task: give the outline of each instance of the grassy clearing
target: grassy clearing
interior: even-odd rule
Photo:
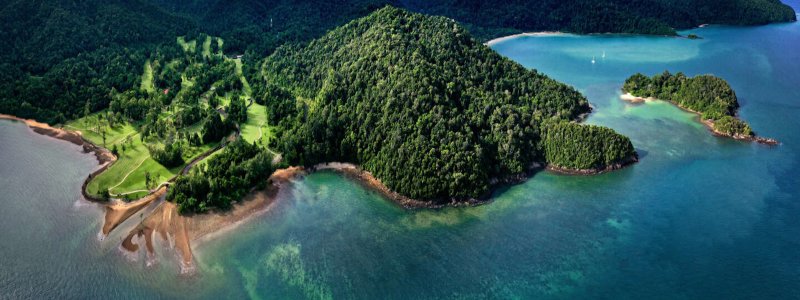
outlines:
[[[235,65],[236,65],[235,70],[236,73],[243,85],[243,91],[245,95],[250,96],[252,95],[252,89],[249,83],[245,77],[244,77],[242,69],[242,63],[241,59],[234,59]]]
[[[206,38],[204,42],[203,41],[202,54],[203,56],[209,58],[212,56],[210,48],[211,48],[212,37],[208,36],[206,36]]]
[[[267,115],[265,106],[254,103],[249,107],[247,112],[248,116],[247,122],[241,127],[241,137],[246,141],[252,143],[259,140],[264,144],[267,144],[272,136],[273,132],[272,128],[267,123]]]
[[[193,40],[188,42],[181,36],[182,37],[177,37],[177,41],[184,51],[190,53],[195,53],[197,41]]]
[[[112,195],[127,194],[130,199],[143,196],[148,193],[145,184],[145,172],[149,173],[152,180],[158,184],[163,183],[179,173],[182,167],[168,169],[152,159],[146,146],[142,141],[135,125],[126,122],[118,124],[112,129],[102,117],[105,111],[69,122],[64,126],[68,129],[81,131],[84,137],[95,144],[103,145],[102,131],[106,131],[106,142],[105,147],[109,149],[116,145],[119,152],[118,160],[108,169],[91,180],[86,188],[91,195],[100,195],[103,189],[108,189]],[[188,162],[208,150],[216,146],[216,143],[194,147],[188,147],[184,154],[184,160]],[[194,133],[202,129],[199,123],[185,129]],[[125,150],[121,149],[124,144]],[[103,121],[98,122],[98,118]]]
[[[140,86],[141,89],[150,93],[155,92],[153,69],[150,60],[147,60],[145,64]]]
[[[104,145],[102,132],[105,131],[106,134],[105,145],[109,147],[121,143],[128,138],[132,139],[137,138],[138,132],[134,126],[126,122],[118,124],[114,127],[109,127],[107,122],[104,117],[106,112],[105,110],[100,112],[94,113],[86,117],[74,120],[69,122],[63,126],[67,129],[80,131],[83,137],[95,144],[100,145]]]
[[[120,153],[117,161],[109,168],[104,172],[93,178],[89,183],[87,190],[90,194],[97,195],[101,194],[102,189],[110,189],[110,193],[115,194],[125,193],[136,190],[147,190],[143,174],[137,176],[136,171],[141,170],[147,170],[160,180],[164,181],[174,174],[150,158],[150,154],[146,147],[137,134],[135,138],[131,138],[129,142],[125,143],[125,151],[118,147]]]

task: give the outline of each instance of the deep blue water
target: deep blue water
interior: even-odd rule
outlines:
[[[702,40],[632,36],[558,36],[517,38],[491,46],[501,54],[580,89],[597,109],[587,122],[607,126],[631,137],[643,160],[628,169],[598,176],[576,177],[540,173],[527,182],[497,192],[494,201],[481,207],[406,211],[334,173],[319,172],[299,181],[281,196],[272,210],[225,234],[195,246],[198,274],[182,277],[169,251],[161,251],[159,262],[151,265],[142,257],[126,257],[117,249],[119,235],[100,240],[101,209],[79,199],[81,178],[96,166],[91,156],[80,154],[74,146],[33,134],[20,124],[0,122],[0,284],[0,298],[179,297],[195,298],[246,297],[267,299],[306,298],[492,298],[707,299],[800,298],[800,113],[800,23],[749,27],[710,27],[688,31],[703,36]],[[740,114],[759,134],[780,139],[782,146],[769,147],[714,137],[689,114],[665,103],[627,104],[618,99],[623,80],[636,71],[651,75],[666,70],[692,75],[710,73],[728,79],[740,98]]]

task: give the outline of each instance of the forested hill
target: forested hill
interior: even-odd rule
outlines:
[[[500,34],[523,31],[534,31],[557,30],[579,33],[618,33],[675,34],[675,29],[683,29],[705,24],[752,25],[796,20],[796,15],[792,8],[776,0],[567,0],[498,0],[494,1],[472,0],[399,0],[403,5],[419,12],[451,17],[466,24],[473,33],[480,33],[481,37],[490,38]]]
[[[448,16],[458,20],[482,40],[520,31],[547,30],[563,30],[577,32],[628,32],[670,34],[673,28],[695,26],[702,23],[757,24],[795,19],[792,9],[775,0],[637,0],[509,0],[489,1],[467,0],[345,0],[334,1],[313,0],[82,0],[0,0],[0,112],[57,124],[78,117],[87,105],[93,111],[104,109],[110,103],[109,91],[113,88],[119,91],[128,90],[136,84],[144,62],[160,44],[171,44],[177,36],[192,35],[203,32],[225,39],[224,50],[230,54],[244,53],[244,74],[254,80],[261,60],[286,42],[305,42],[319,37],[329,30],[390,4],[415,11]]]
[[[195,28],[194,22],[161,9],[147,0],[17,0],[4,2],[0,11],[0,113],[7,113],[51,123],[64,122],[82,115],[85,107],[95,111],[106,108],[110,101],[110,92],[113,88],[120,91],[129,89],[139,83],[145,60],[160,42],[174,42],[177,35],[181,35]]]
[[[535,161],[544,161],[539,126],[546,120],[573,120],[590,109],[585,98],[574,89],[502,57],[476,40],[456,22],[444,17],[432,17],[388,7],[332,31],[304,47],[283,46],[266,60],[263,71],[268,82],[265,88],[254,89],[256,99],[267,103],[271,123],[277,121],[278,137],[272,140],[290,164],[309,165],[331,161],[355,162],[372,173],[390,188],[403,195],[418,199],[476,198],[485,195],[496,180],[527,171]],[[591,151],[609,157],[608,162],[619,162],[632,155],[632,149],[603,148],[584,143]],[[576,134],[604,134],[598,131],[572,131]],[[604,165],[587,165],[600,168]]]

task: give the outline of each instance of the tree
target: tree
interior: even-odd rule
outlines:
[[[147,171],[146,170],[144,174],[145,180],[145,185],[147,189],[150,189],[151,185],[151,176],[149,172]]]

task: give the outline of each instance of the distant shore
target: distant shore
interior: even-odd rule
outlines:
[[[514,39],[521,37],[530,37],[553,36],[565,36],[571,34],[558,31],[544,31],[540,32],[534,32],[522,33],[501,37],[490,40],[483,44],[490,46],[498,43],[509,40]]]

